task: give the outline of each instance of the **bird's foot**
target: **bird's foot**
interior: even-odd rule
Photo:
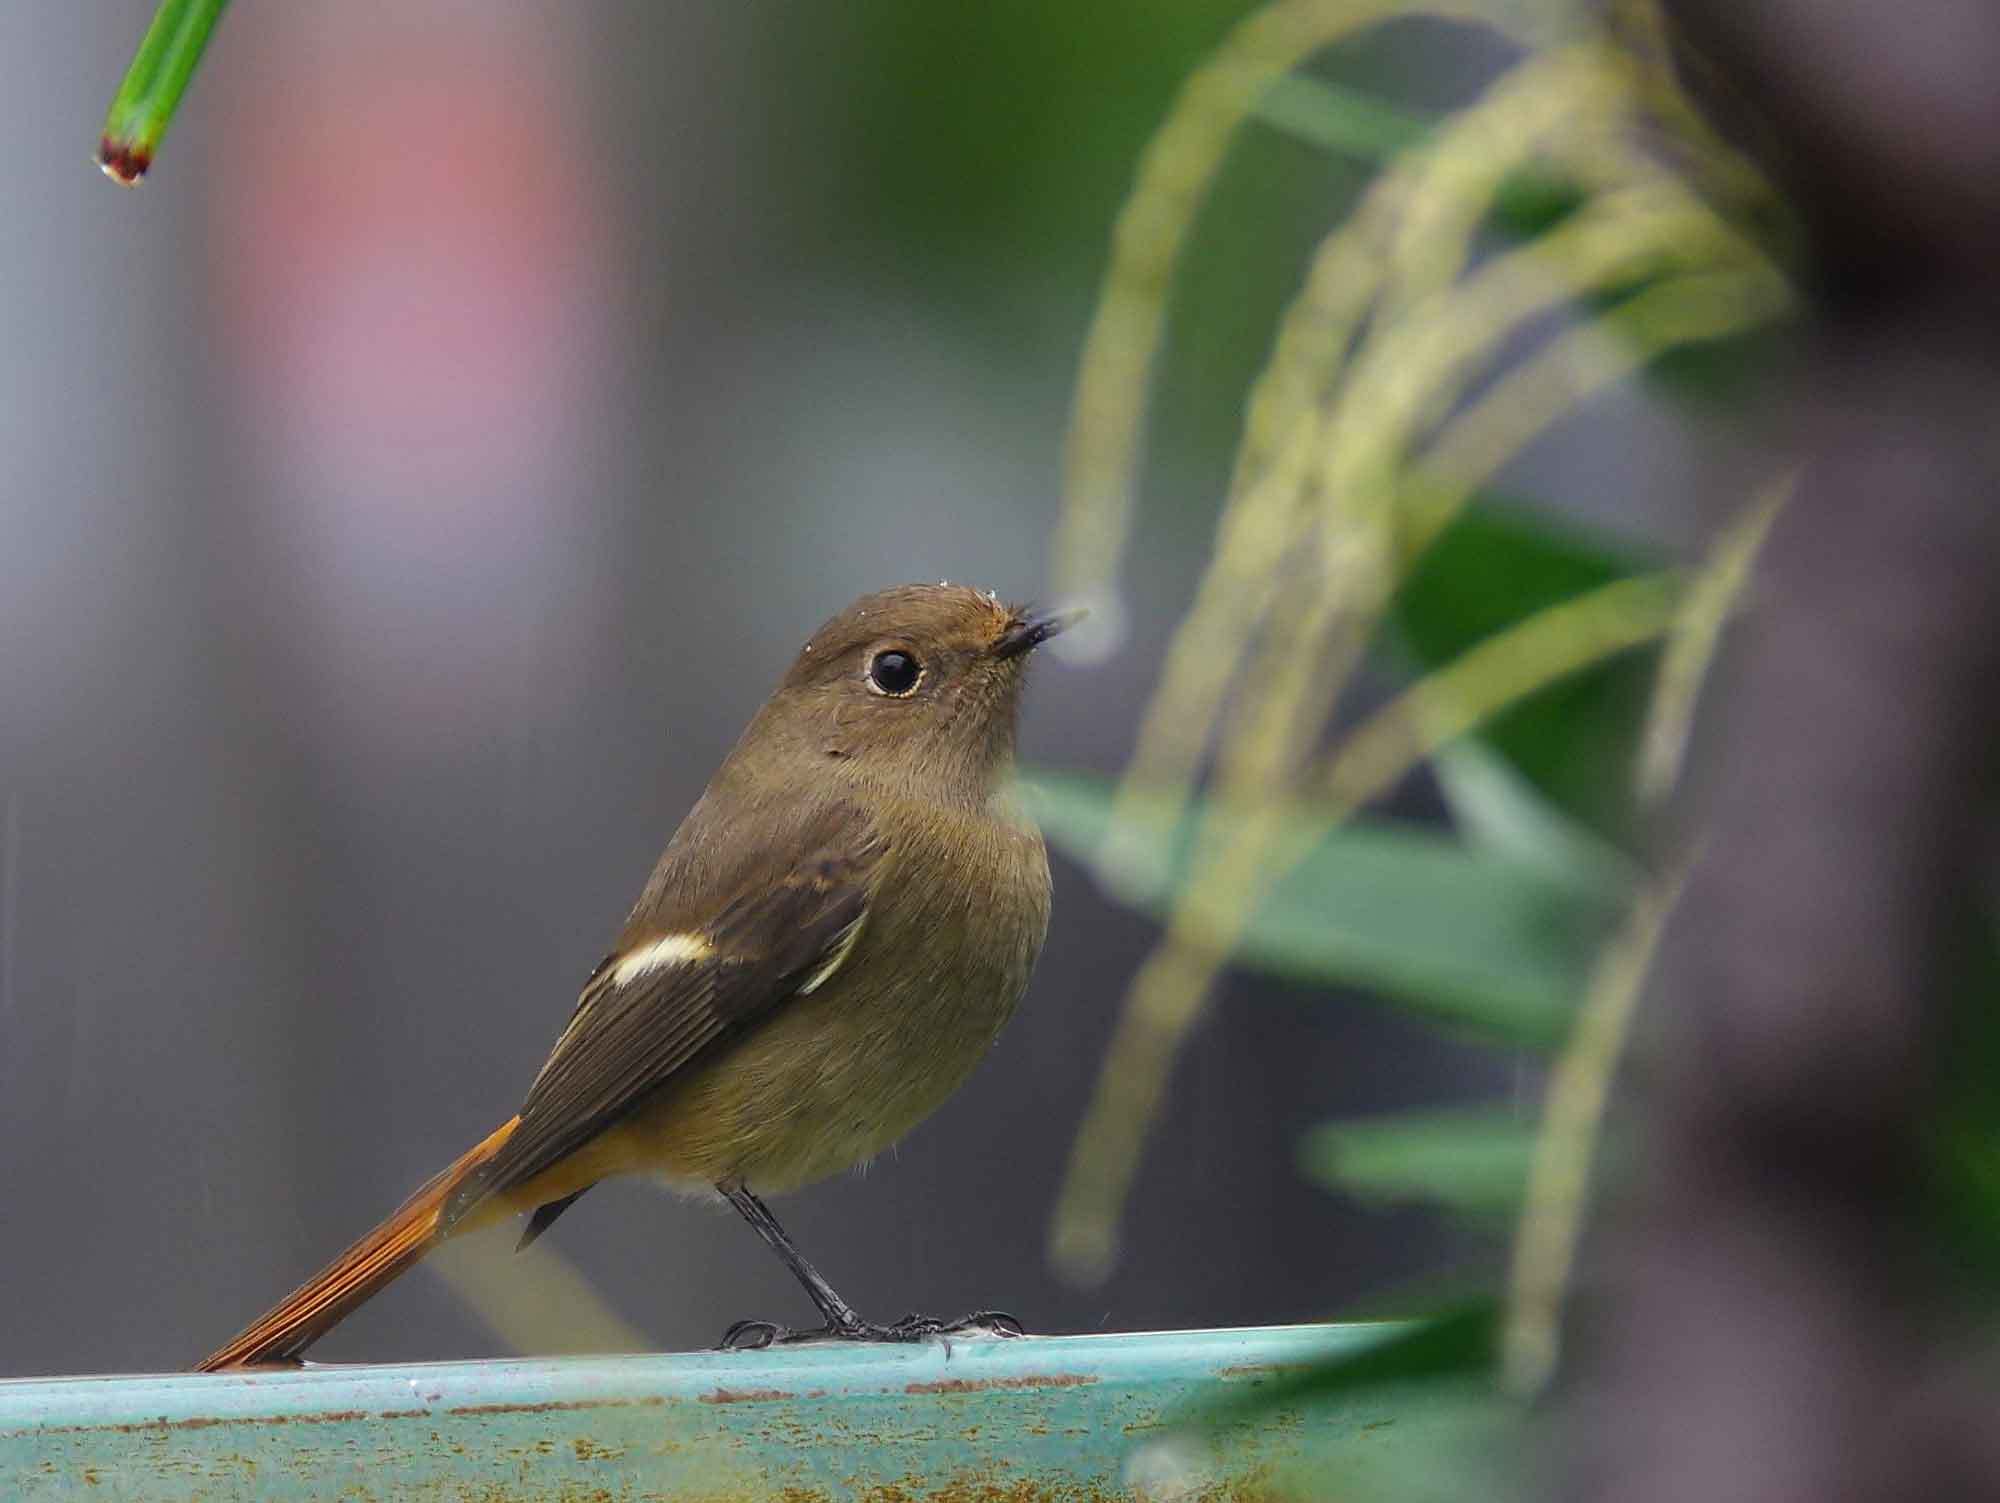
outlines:
[[[888,1342],[908,1343],[957,1336],[1011,1338],[1026,1334],[1018,1319],[1002,1311],[981,1310],[952,1321],[912,1313],[889,1326],[860,1320],[832,1322],[821,1328],[798,1330],[764,1320],[742,1320],[729,1327],[719,1347],[725,1351],[760,1350],[771,1346],[823,1341]]]
[[[952,1321],[914,1314],[907,1315],[889,1328],[888,1340],[912,1341],[955,1336],[986,1336],[1000,1338],[1022,1337],[1026,1334],[1022,1323],[1010,1313],[994,1310],[979,1310]]]

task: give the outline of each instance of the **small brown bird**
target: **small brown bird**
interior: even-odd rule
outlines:
[[[1049,923],[1050,880],[1041,836],[1007,799],[1019,699],[1029,652],[1076,619],[1004,605],[988,593],[942,585],[899,587],[862,598],[813,636],[669,842],[611,952],[587,979],[573,1014],[515,1116],[435,1177],[325,1269],[199,1365],[202,1370],[295,1360],[312,1342],[446,1238],[525,1212],[524,1248],[590,1187],[610,1175],[644,1173],[725,1196],[802,1282],[827,1324],[808,1336],[904,1340],[967,1327],[1019,1331],[991,1311],[953,1324],[914,1316],[888,1327],[864,1322],[799,1253],[755,1193],[796,1189],[867,1161],[932,1113],[984,1056],[1023,992]],[[756,1346],[800,1336],[768,1322],[738,1322],[723,1345]]]

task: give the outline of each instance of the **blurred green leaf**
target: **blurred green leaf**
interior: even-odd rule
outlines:
[[[1440,750],[1431,759],[1431,767],[1458,829],[1471,843],[1536,866],[1558,882],[1591,893],[1634,891],[1641,872],[1633,861],[1552,803],[1516,769],[1477,737],[1468,737]]]
[[[1922,1150],[1925,1212],[1937,1246],[1949,1250],[1950,1265],[1990,1297],[2000,1282],[2000,933],[1990,912],[1963,912],[1938,948],[1937,963],[1948,979],[1951,1003],[1937,1057],[1941,1064],[1935,1108],[1925,1129]]]
[[[1468,846],[1433,828],[1388,821],[1364,821],[1341,826],[1283,879],[1250,919],[1236,961],[1298,982],[1368,987],[1422,1015],[1489,1038],[1546,1047],[1560,1041],[1584,982],[1595,945],[1617,919],[1622,891],[1581,892],[1530,863]],[[1023,801],[1056,846],[1084,864],[1092,862],[1110,825],[1112,783],[1091,775],[1036,773],[1022,777]],[[1136,861],[1138,907],[1163,917],[1186,877],[1191,841],[1206,805],[1199,800],[1148,860]]]
[[[1478,1378],[1491,1373],[1495,1359],[1500,1316],[1498,1301],[1490,1296],[1476,1296],[1463,1303],[1411,1321],[1385,1324],[1380,1342],[1286,1373],[1245,1393],[1205,1407],[1194,1419],[1204,1425],[1227,1425],[1272,1408],[1285,1407],[1386,1385]]]
[[[1366,159],[1384,158],[1420,141],[1432,128],[1431,121],[1357,90],[1302,74],[1286,74],[1275,81],[1259,100],[1254,113],[1263,122],[1312,145]]]
[[[1481,640],[1546,607],[1649,566],[1581,530],[1553,525],[1524,507],[1484,499],[1457,519],[1417,561],[1392,606],[1394,624],[1422,670],[1447,664]],[[1631,773],[1658,650],[1650,647],[1577,674],[1528,697],[1489,722],[1480,735],[1557,808],[1612,844],[1626,848],[1634,822]]]
[[[1294,73],[1278,78],[1258,101],[1254,114],[1264,123],[1310,145],[1363,160],[1385,159],[1424,141],[1436,120],[1401,108],[1374,95],[1310,75]],[[1493,223],[1504,233],[1518,240],[1530,239],[1548,229],[1581,206],[1587,197],[1575,184],[1550,168],[1531,164],[1507,175],[1493,203]]]
[[[1588,200],[1588,195],[1569,179],[1546,166],[1530,164],[1510,173],[1502,184],[1493,207],[1493,223],[1512,239],[1525,242],[1545,232],[1571,215]]]
[[[1793,330],[1785,320],[1776,320],[1734,335],[1675,346],[1650,361],[1643,369],[1643,378],[1655,390],[1671,398],[1707,407],[1711,416],[1719,407],[1725,416],[1735,416],[1753,392],[1765,389],[1795,347]]]
[[[1435,1201],[1459,1214],[1479,1219],[1511,1215],[1521,1200],[1535,1148],[1536,1124],[1503,1108],[1404,1113],[1322,1126],[1307,1134],[1300,1144],[1300,1163],[1306,1173],[1328,1187],[1368,1202]]]
[[[1336,1465],[1309,1477],[1290,1475],[1281,1463],[1272,1478],[1275,1496],[1369,1498],[1384,1503],[1436,1503],[1476,1496],[1488,1503],[1507,1503],[1525,1496],[1519,1408],[1503,1399],[1492,1381],[1499,1324],[1498,1304],[1488,1295],[1434,1308],[1426,1315],[1383,1325],[1377,1341],[1298,1368],[1260,1376],[1229,1395],[1185,1414],[1177,1423],[1182,1434],[1225,1448],[1245,1427],[1267,1422],[1274,1410],[1304,1422],[1343,1425],[1360,1434],[1387,1425],[1410,1428],[1399,1445],[1381,1448],[1358,1445],[1345,1451]],[[1480,1479],[1471,1493],[1466,1482]]]

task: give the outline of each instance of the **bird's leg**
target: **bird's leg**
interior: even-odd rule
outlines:
[[[730,1327],[720,1343],[723,1350],[760,1349],[774,1344],[823,1339],[866,1341],[914,1341],[955,1334],[1022,1335],[1022,1327],[1014,1317],[997,1311],[979,1311],[953,1323],[912,1314],[888,1327],[863,1320],[799,1251],[770,1211],[744,1184],[718,1184],[717,1189],[786,1264],[827,1322],[823,1329],[800,1332],[762,1320],[740,1320]]]
[[[864,1339],[868,1326],[792,1243],[772,1213],[745,1185],[720,1184],[717,1189],[784,1262],[803,1287],[827,1323],[824,1333],[804,1333]],[[747,1320],[734,1323],[721,1341],[724,1349],[758,1348],[788,1339],[800,1339],[798,1334],[770,1322]]]

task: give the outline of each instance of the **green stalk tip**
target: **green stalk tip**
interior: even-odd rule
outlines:
[[[162,0],[107,113],[95,160],[108,177],[123,186],[137,186],[151,166],[159,145],[170,124],[228,0]]]

